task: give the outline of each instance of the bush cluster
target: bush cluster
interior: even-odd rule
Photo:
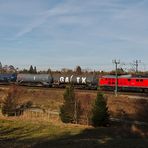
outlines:
[[[23,103],[22,104],[19,100],[22,92],[22,88],[21,90],[20,88],[16,86],[12,86],[8,91],[8,93],[6,97],[4,99],[2,105],[2,114],[6,116],[17,116],[22,114],[24,110],[32,106],[32,102],[30,101]]]
[[[87,115],[87,120],[86,122],[87,124],[90,123],[95,127],[100,126],[107,126],[109,123],[109,114],[106,99],[102,93],[100,92],[98,92],[97,96],[94,102],[94,104],[90,104],[91,107],[89,107],[88,108],[88,103],[84,103],[87,105],[86,108],[83,104],[83,109],[82,110],[82,106],[80,103],[75,97],[74,89],[72,85],[71,85],[67,87],[63,96],[64,96],[64,102],[60,109],[60,116],[61,120],[65,123],[78,123],[79,120],[81,116],[81,113],[85,114],[86,117]],[[90,122],[88,121],[91,120]],[[87,102],[87,99],[86,100]],[[89,116],[91,117],[88,117]]]

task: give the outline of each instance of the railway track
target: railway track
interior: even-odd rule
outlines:
[[[58,91],[56,90],[60,91],[64,91],[66,89],[64,88],[51,88],[36,86],[21,86],[22,88],[34,90],[49,90]],[[118,92],[118,95],[132,96],[136,96],[141,97],[139,96],[144,97],[148,97],[148,93],[136,92]],[[85,92],[90,93],[96,93],[100,90],[89,90],[75,89],[75,92],[79,92],[82,93],[80,92],[84,93],[82,92],[87,93]],[[8,89],[12,86],[10,85],[0,85],[0,89],[2,90],[3,89]],[[110,95],[114,95],[114,92],[112,91],[100,91],[103,92],[105,94]]]
[[[64,88],[50,88],[46,87],[34,86],[19,86],[26,89],[30,89],[33,90],[31,89],[36,90],[49,90],[58,91],[56,90],[60,91],[64,91],[66,89]],[[98,90],[87,90],[75,89],[76,92],[86,92],[97,93]],[[12,85],[0,85],[0,89],[9,89],[11,86]]]

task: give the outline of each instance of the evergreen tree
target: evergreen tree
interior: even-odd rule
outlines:
[[[32,65],[31,64],[29,71],[29,73],[34,73],[34,70]]]
[[[51,74],[52,72],[50,68],[48,68],[47,73],[47,74]]]
[[[2,63],[0,61],[0,70],[2,70]]]
[[[73,85],[71,84],[70,86],[66,87],[66,88],[65,92],[63,96],[64,96],[64,104],[61,106],[60,111],[60,116],[61,120],[65,123],[73,123],[77,121],[77,117],[76,110],[77,106],[76,108],[76,103],[74,89]]]
[[[2,68],[3,70],[2,64],[0,61],[0,73],[2,73]]]
[[[34,73],[37,74],[37,69],[35,65],[34,69]]]
[[[103,94],[99,92],[98,92],[95,102],[92,109],[92,123],[94,127],[101,126],[107,126],[107,125],[109,122],[109,114],[106,100]]]
[[[76,74],[80,75],[82,72],[82,70],[80,66],[77,66],[76,69]]]

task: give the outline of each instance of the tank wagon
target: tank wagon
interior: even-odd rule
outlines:
[[[45,74],[18,74],[17,77],[17,81],[16,79],[17,84],[22,85],[33,85],[42,86],[46,86],[51,87],[52,85],[53,79],[51,75]]]
[[[97,89],[98,82],[98,78],[97,76],[92,74],[93,75],[74,75],[76,74],[70,75],[64,75],[60,74],[58,75],[53,75],[53,87],[65,87],[66,85],[70,83],[74,84],[75,88],[84,89]]]
[[[16,74],[0,74],[0,84],[7,84],[16,82],[17,76]]]

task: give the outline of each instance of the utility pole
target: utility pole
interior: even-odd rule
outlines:
[[[136,60],[134,61],[134,65],[136,68],[136,73],[138,73],[138,67],[140,62],[141,64],[141,60]]]
[[[118,64],[120,64],[120,60],[116,61],[118,60],[112,60],[112,63],[115,64],[115,72],[116,76],[115,87],[115,94],[117,97],[118,87],[118,75],[117,70],[118,68]]]

